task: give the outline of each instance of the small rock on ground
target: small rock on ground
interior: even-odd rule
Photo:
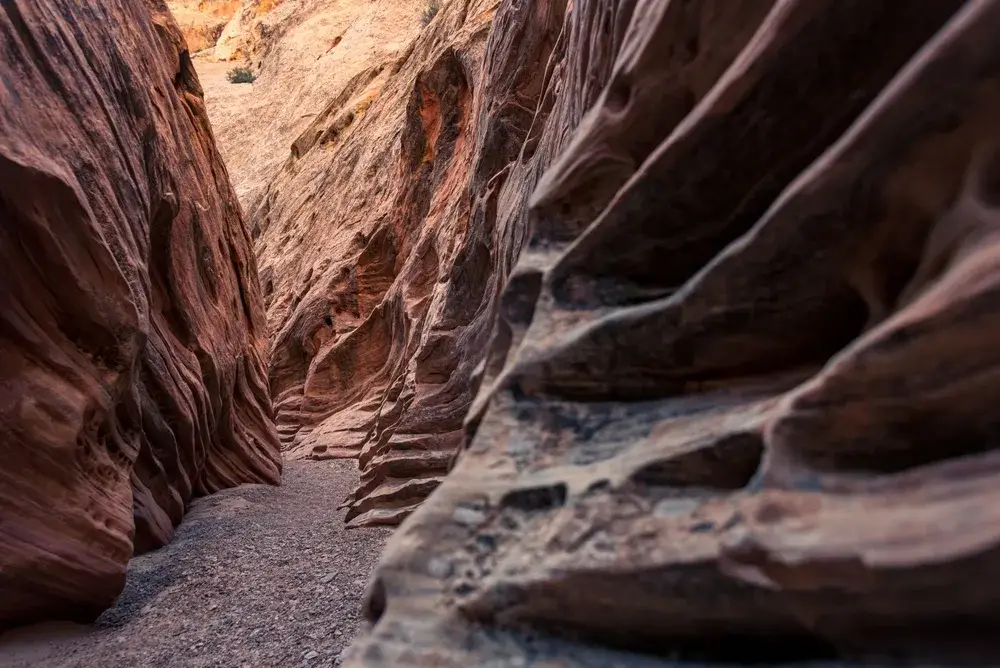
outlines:
[[[169,546],[131,561],[126,587],[115,606],[90,627],[62,624],[19,629],[0,636],[0,668],[85,668],[98,667],[283,668],[289,666],[338,666],[341,653],[364,626],[361,611],[362,594],[390,531],[382,528],[345,530],[343,512],[336,508],[358,480],[355,461],[286,462],[282,487],[244,486],[196,501]]]

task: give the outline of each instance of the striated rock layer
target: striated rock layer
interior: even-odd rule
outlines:
[[[408,48],[394,58],[360,71],[293,142],[287,163],[250,210],[273,341],[270,375],[282,443],[291,457],[360,457],[362,485],[349,501],[348,517],[354,524],[398,522],[439,483],[461,440],[461,426],[475,390],[474,369],[488,342],[491,308],[519,241],[496,238],[499,189],[527,134],[561,17],[546,5],[524,19],[539,26],[495,73],[483,72],[483,54],[496,3],[482,0],[449,2]],[[416,4],[409,20],[419,22]]]
[[[211,133],[198,82],[179,32],[162,2],[145,0],[81,3],[71,0],[15,0],[3,3],[0,22],[0,320],[0,625],[48,617],[88,619],[110,604],[123,586],[128,558],[167,542],[191,498],[244,482],[278,483],[281,465],[265,373],[266,328],[251,241]]]
[[[487,48],[476,113],[517,100],[532,129],[509,135],[521,152],[492,182],[493,218],[479,258],[453,265],[473,274],[524,247],[501,298],[480,391],[465,426],[470,440],[444,484],[393,536],[368,595],[367,613],[375,625],[346,661],[350,666],[665,666],[686,658],[762,661],[848,656],[955,665],[997,662],[1000,609],[1000,457],[994,404],[1000,385],[1000,0],[880,3],[863,0],[688,1],[656,0],[511,1],[501,4]],[[369,345],[339,359],[337,369],[366,368],[406,340],[390,334],[410,322],[398,316],[364,333]],[[507,95],[512,63],[545,74],[540,98]],[[561,25],[550,56],[529,67],[553,25]],[[344,376],[329,374],[329,396],[348,397]],[[460,351],[482,340],[450,338],[446,349]],[[502,158],[477,143],[477,162]],[[449,285],[477,285],[468,274]]]

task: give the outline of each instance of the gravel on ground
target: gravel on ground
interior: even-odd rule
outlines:
[[[118,602],[92,626],[53,624],[15,630],[0,637],[0,668],[153,668],[182,666],[193,668],[308,668],[338,666],[342,652],[363,627],[362,595],[390,531],[382,528],[344,529],[343,511],[336,509],[357,481],[356,461],[335,460],[327,462],[286,462],[282,487],[243,486],[196,501],[169,546],[130,561],[126,586]]]

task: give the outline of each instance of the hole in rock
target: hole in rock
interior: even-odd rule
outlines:
[[[551,485],[513,490],[507,493],[500,502],[502,506],[528,512],[547,510],[562,507],[566,502],[568,490],[565,483],[559,483]]]
[[[373,624],[377,623],[385,613],[387,606],[387,595],[384,583],[381,578],[377,578],[372,584],[366,595],[363,612],[366,620]]]
[[[660,656],[668,656],[677,661],[690,662],[710,662],[720,668],[724,665],[753,666],[777,665],[800,666],[806,661],[832,660],[839,656],[832,645],[820,638],[808,635],[748,635],[721,635],[705,638],[633,637],[600,638],[608,645],[631,651],[639,651]]]
[[[986,206],[992,208],[1000,207],[1000,147],[994,147],[992,153],[983,162],[979,176],[978,191],[978,195]]]
[[[820,427],[821,431],[796,429],[794,423],[779,427],[777,433],[786,432],[779,437],[794,448],[796,457],[807,466],[820,472],[864,473],[890,475],[948,460],[983,454],[996,449],[1000,439],[1000,417],[977,424],[972,418],[965,420],[938,410],[925,409],[894,415],[888,410],[882,410],[881,425],[873,425],[871,432],[860,439],[847,434],[838,434],[836,427],[826,428],[826,422]],[[845,419],[838,415],[836,419]]]
[[[607,108],[614,113],[619,113],[626,109],[632,97],[632,90],[628,83],[620,79],[613,81],[608,90],[607,101]]]
[[[611,482],[607,479],[599,479],[589,484],[586,490],[586,494],[593,494],[605,491],[611,488]]]
[[[751,433],[740,433],[727,436],[708,446],[648,464],[632,474],[631,478],[636,483],[652,487],[696,487],[725,490],[738,490],[746,486],[753,477],[760,465],[765,446],[759,435]]]

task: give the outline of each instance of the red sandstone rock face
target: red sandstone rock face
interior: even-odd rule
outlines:
[[[901,4],[832,0],[732,2],[647,0],[503,2],[486,50],[474,117],[516,98],[531,130],[508,135],[521,155],[498,169],[485,261],[454,266],[506,272],[493,258],[519,256],[502,295],[479,393],[466,424],[470,442],[445,482],[393,536],[368,595],[368,615],[377,625],[351,652],[351,666],[667,666],[681,658],[755,660],[843,655],[905,658],[955,666],[1000,656],[995,628],[1000,616],[997,423],[993,404],[1000,388],[1000,125],[1000,0],[959,0]],[[530,68],[546,72],[538,96],[505,96],[503,85]],[[554,23],[563,27],[536,69],[533,47]],[[476,144],[477,165],[490,158],[492,142]]]
[[[551,53],[569,48],[563,27],[564,3],[540,3],[532,10],[511,14],[489,61],[482,58],[496,3],[450,2],[400,59],[362,71],[293,144],[290,160],[251,212],[273,339],[271,377],[282,443],[291,457],[359,457],[363,483],[347,502],[352,523],[397,523],[438,485],[462,440],[462,423],[481,379],[496,372],[482,366],[502,287],[523,244],[526,227],[524,202],[565,139],[539,144],[550,112],[552,128],[574,128],[598,95],[612,61],[595,58],[578,95],[557,101],[554,89],[541,98],[561,61]],[[686,31],[705,21],[707,39],[714,39],[714,24],[741,26],[705,56],[676,55],[669,67],[694,81],[684,84],[652,77],[635,87],[665,103],[659,113],[629,121],[633,129],[626,139],[634,161],[651,151],[659,130],[677,123],[747,41],[769,3],[739,3],[733,7],[679,13]],[[613,191],[630,174],[619,157],[603,161],[599,153],[591,159],[606,178],[595,188]],[[595,14],[586,20],[597,23],[607,20],[616,40],[622,40],[629,13],[608,20]],[[610,141],[617,130],[601,121]],[[649,41],[663,37],[653,32],[640,38]]]
[[[349,519],[358,524],[398,522],[439,483],[462,437],[461,426],[475,389],[474,370],[488,341],[491,311],[503,276],[494,266],[510,262],[514,242],[493,240],[500,170],[515,158],[532,118],[524,104],[540,91],[546,57],[558,30],[560,17],[546,10],[531,18],[543,29],[522,47],[537,54],[537,65],[492,81],[496,90],[484,91],[482,57],[495,3],[463,0],[448,4],[400,58],[361,71],[295,141],[287,164],[251,212],[273,340],[271,380],[282,443],[291,457],[359,457],[363,473],[362,487],[350,499]]]
[[[0,262],[0,534],[0,625],[46,617],[88,619],[111,603],[122,587],[129,557],[167,542],[191,498],[244,482],[279,482],[280,462],[264,369],[266,328],[249,236],[213,141],[198,83],[176,27],[162,2],[135,0],[93,3],[70,0],[12,0],[0,12]]]

